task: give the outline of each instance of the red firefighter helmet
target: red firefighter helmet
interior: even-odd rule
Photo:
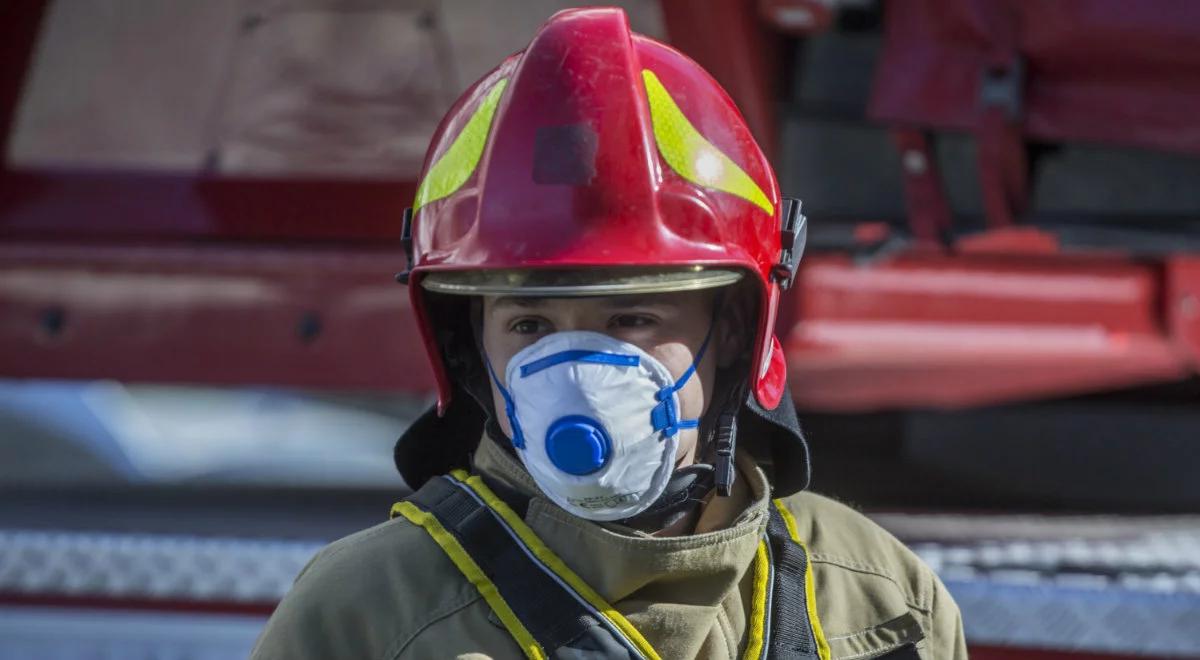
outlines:
[[[675,49],[630,31],[624,12],[614,8],[566,9],[549,19],[525,50],[511,56],[467,90],[439,125],[427,154],[415,202],[404,224],[410,267],[404,274],[439,386],[439,412],[448,408],[454,390],[428,301],[431,294],[566,296],[672,291],[713,287],[749,280],[760,296],[748,386],[763,409],[776,409],[785,389],[785,362],[773,331],[781,288],[790,284],[803,246],[804,221],[794,200],[781,200],[775,176],[732,100],[701,67]]]

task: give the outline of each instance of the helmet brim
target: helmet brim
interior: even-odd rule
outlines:
[[[692,266],[684,268],[659,269],[607,267],[561,269],[515,269],[511,270],[439,271],[427,273],[420,281],[422,288],[432,292],[456,295],[512,295],[526,297],[569,297],[635,295],[702,290],[732,285],[742,279],[744,273],[733,269]]]

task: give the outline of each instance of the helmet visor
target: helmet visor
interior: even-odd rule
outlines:
[[[731,269],[690,266],[682,268],[659,269],[610,267],[562,269],[480,270],[472,271],[437,271],[429,273],[421,280],[421,286],[432,292],[460,295],[517,295],[527,297],[562,297],[630,295],[698,290],[727,286],[739,281],[744,273]]]

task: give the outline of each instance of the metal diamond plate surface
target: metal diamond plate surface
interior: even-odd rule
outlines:
[[[904,540],[940,575],[962,610],[967,638],[972,644],[1165,657],[1200,657],[1200,518],[1192,516],[1149,517],[971,516],[888,514],[874,517]]]
[[[295,576],[324,543],[293,541],[273,541],[150,535],[0,530],[0,594],[105,598],[112,599],[187,602],[260,603],[274,604],[287,592]]]

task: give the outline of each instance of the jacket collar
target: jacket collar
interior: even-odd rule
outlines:
[[[738,583],[751,563],[766,525],[770,490],[765,476],[757,466],[745,459],[739,461],[739,478],[730,497],[711,496],[700,515],[693,535],[659,538],[618,524],[600,523],[573,516],[544,497],[519,460],[501,448],[493,439],[485,435],[474,457],[475,471],[530,500],[523,518],[544,542],[587,582],[612,603],[644,595],[648,601],[661,600],[663,592],[692,605],[718,605]],[[667,587],[686,583],[686,588]]]

